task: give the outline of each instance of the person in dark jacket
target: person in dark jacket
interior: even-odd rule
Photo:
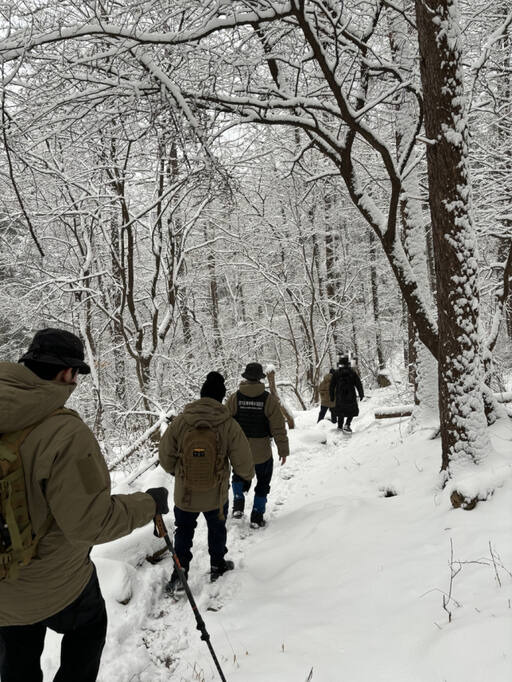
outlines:
[[[333,375],[330,384],[330,398],[335,401],[334,411],[338,420],[338,429],[351,433],[351,422],[359,413],[356,390],[361,401],[364,397],[364,393],[361,381],[357,373],[349,366],[349,358],[346,356],[342,356],[339,361],[339,367]]]
[[[167,490],[161,487],[130,494],[112,495],[109,472],[95,437],[76,412],[64,409],[64,405],[76,387],[78,374],[88,374],[91,370],[84,360],[83,342],[68,330],[48,328],[37,332],[28,350],[17,363],[0,362],[0,433],[8,438],[18,434],[26,434],[19,447],[19,455],[23,465],[27,504],[33,532],[41,535],[34,560],[19,567],[18,576],[11,580],[0,580],[0,677],[3,682],[40,682],[43,678],[40,662],[47,627],[62,634],[60,667],[54,679],[64,682],[92,682],[96,681],[107,628],[107,615],[95,568],[90,557],[91,546],[115,540],[150,522],[156,514],[168,513]]]

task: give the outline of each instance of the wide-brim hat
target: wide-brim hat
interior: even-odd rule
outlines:
[[[244,371],[241,375],[244,378],[250,381],[258,381],[266,377],[266,375],[263,371],[263,366],[259,363],[248,363]]]
[[[19,362],[32,361],[69,368],[77,369],[80,374],[89,374],[91,370],[89,365],[84,360],[84,348],[83,343],[79,337],[69,331],[52,328],[37,331],[27,351],[19,360]]]

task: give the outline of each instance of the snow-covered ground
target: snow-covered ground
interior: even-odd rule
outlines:
[[[512,422],[504,417],[490,429],[495,450],[483,467],[494,480],[504,482],[491,498],[472,511],[452,510],[447,492],[439,489],[440,440],[429,440],[429,429],[407,436],[408,419],[373,420],[373,408],[391,404],[393,389],[380,389],[363,403],[351,437],[340,434],[328,420],[316,425],[317,409],[296,415],[297,428],[290,432],[291,456],[282,468],[276,463],[265,530],[249,530],[247,515],[241,522],[229,519],[228,546],[237,569],[210,585],[204,519],[198,522],[189,582],[228,682],[429,682],[507,682],[512,679]],[[163,545],[148,526],[117,542],[95,548],[93,553],[109,612],[109,630],[99,678],[100,682],[207,682],[220,679],[185,598],[177,604],[163,596],[163,587],[173,568],[169,554],[156,566],[144,559]],[[44,655],[45,679],[50,679],[58,664],[59,636],[50,633]],[[157,468],[137,480],[137,489],[173,483]],[[116,492],[127,492],[127,486],[119,485]],[[172,530],[172,513],[165,520]]]

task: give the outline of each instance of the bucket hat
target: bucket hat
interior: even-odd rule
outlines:
[[[244,371],[241,376],[250,381],[258,381],[261,379],[266,377],[266,375],[263,371],[262,364],[254,362],[247,365]]]

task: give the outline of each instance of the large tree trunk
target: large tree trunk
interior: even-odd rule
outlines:
[[[438,365],[441,434],[442,442],[442,469],[452,476],[462,464],[482,461],[489,446],[482,394],[482,366],[479,331],[479,296],[475,237],[471,211],[471,188],[467,158],[467,142],[468,134],[464,103],[462,60],[459,44],[457,6],[455,0],[416,0],[416,14],[420,53],[420,64],[425,113],[425,131],[428,139],[427,156],[430,201],[436,269],[439,340]]]
[[[512,181],[512,130],[510,124],[512,113],[512,61],[511,57],[512,39],[508,31],[501,42],[503,58],[503,72],[498,82],[500,89],[500,103],[502,107],[502,118],[498,125],[498,136],[500,140],[504,158],[503,163],[504,186],[509,188]],[[505,313],[505,327],[509,341],[512,341],[512,285],[508,290],[504,303]],[[504,212],[506,216],[502,221],[504,235],[512,235],[512,222],[509,209],[510,201],[510,188],[509,193],[504,195],[505,208]],[[504,240],[500,246],[499,255],[505,263],[509,252],[512,247],[512,241]],[[505,16],[510,7],[506,2],[501,3],[501,10]]]

